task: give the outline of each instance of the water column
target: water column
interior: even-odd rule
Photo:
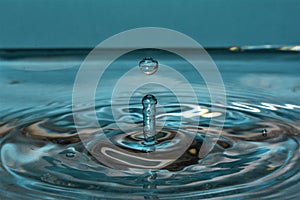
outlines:
[[[155,118],[156,114],[156,108],[157,100],[154,95],[149,94],[147,95],[145,95],[142,100],[143,110],[143,132],[145,140],[144,143],[146,145],[153,145],[155,144],[156,128],[156,122]]]

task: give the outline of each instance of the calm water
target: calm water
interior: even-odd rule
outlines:
[[[72,111],[72,92],[74,80],[80,64],[88,51],[45,51],[1,52],[0,69],[0,164],[0,199],[180,199],[194,198],[199,199],[217,198],[224,199],[299,199],[300,173],[300,72],[299,68],[300,56],[299,51],[267,50],[253,50],[239,51],[233,50],[209,50],[219,69],[225,84],[227,105],[215,104],[217,110],[212,111],[210,97],[202,77],[195,74],[189,63],[170,53],[153,50],[148,50],[132,52],[111,64],[100,81],[95,96],[95,109],[97,120],[101,127],[101,133],[96,126],[89,124],[93,117],[89,112],[89,104],[85,105],[86,113],[83,109],[81,117],[84,134],[92,138],[91,142],[84,145],[77,132]],[[165,74],[168,81],[174,82],[182,99],[180,103],[173,92],[164,87],[140,86],[131,94],[126,91],[113,100],[118,103],[112,107],[111,95],[119,77],[136,66],[137,70],[139,61],[146,56],[154,57],[161,63],[172,67],[181,73],[191,84],[196,91],[197,103],[193,102],[190,95],[177,80]],[[171,157],[179,148],[182,141],[191,134],[194,138],[179,158],[159,169],[148,167],[133,167],[129,164],[122,165],[121,169],[115,169],[113,160],[118,161],[118,155],[110,154],[110,160],[106,158],[104,136],[113,144],[119,148],[143,155],[154,150]],[[144,144],[142,99],[144,90],[152,90],[157,100],[156,113],[156,143],[153,148]],[[212,119],[216,121],[225,116],[224,128],[220,137],[209,136],[211,142],[217,142],[208,156],[201,157],[199,153]],[[105,157],[102,162],[95,158],[95,154]],[[120,129],[119,124],[126,124],[127,131]],[[131,77],[133,85],[136,77]],[[141,77],[148,75],[141,73]]]

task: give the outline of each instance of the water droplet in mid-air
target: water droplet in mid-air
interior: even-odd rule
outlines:
[[[157,100],[154,95],[149,94],[145,96],[144,96],[142,100],[143,108],[143,131],[145,139],[145,144],[147,145],[151,145],[155,144],[156,128],[155,130],[156,123],[155,118],[156,112],[156,108]]]
[[[262,136],[266,137],[267,135],[267,131],[268,130],[264,129],[262,131]]]
[[[139,62],[139,67],[142,72],[147,75],[151,75],[155,73],[158,69],[158,63],[155,59],[147,57],[145,58]]]

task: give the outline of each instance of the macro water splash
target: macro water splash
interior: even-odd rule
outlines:
[[[153,171],[145,169],[126,171],[115,170],[100,163],[90,155],[80,141],[72,120],[71,106],[48,106],[44,108],[23,110],[12,113],[2,117],[1,134],[1,189],[12,197],[19,197],[20,194],[12,191],[26,191],[26,196],[44,198],[44,195],[53,197],[66,196],[73,198],[95,196],[100,198],[111,197],[119,198],[124,195],[131,193],[132,198],[149,197],[158,197],[163,199],[172,198],[176,191],[176,198],[198,197],[196,198],[222,197],[226,196],[233,197],[239,193],[247,194],[253,197],[258,196],[255,191],[259,190],[266,195],[271,195],[274,189],[283,189],[292,185],[294,181],[300,181],[300,172],[298,166],[300,161],[299,150],[299,126],[294,120],[299,119],[300,111],[299,107],[295,105],[293,109],[282,108],[284,105],[278,105],[275,110],[268,109],[258,102],[247,105],[249,110],[243,111],[243,102],[230,102],[223,132],[212,152],[206,158],[199,158],[198,153],[207,129],[211,117],[219,117],[209,111],[209,103],[199,101],[199,105],[185,104],[185,110],[179,112],[176,104],[169,102],[166,113],[157,113],[157,120],[166,119],[168,129],[158,131],[156,138],[160,145],[156,149],[163,150],[165,146],[177,144],[168,144],[168,140],[176,134],[182,134],[182,138],[186,134],[197,133],[194,141],[185,153],[176,161],[160,170]],[[143,131],[139,129],[138,123],[143,123],[141,106],[137,104],[132,106],[129,110],[125,107],[120,111],[125,116],[135,116],[135,124],[131,124],[133,130],[125,135],[115,126],[113,118],[109,114],[109,106],[101,103],[100,98],[97,107],[97,113],[108,138],[120,147],[140,151],[144,141]],[[191,127],[186,124],[184,134],[169,128],[183,115],[188,118],[187,113],[196,113],[202,116],[198,127]],[[262,135],[262,130],[268,129],[268,135]],[[96,145],[93,150],[97,151]]]
[[[143,108],[143,131],[145,139],[145,144],[147,145],[151,145],[155,144],[156,136],[156,122],[155,124],[156,118],[156,108],[157,100],[153,95],[147,94],[149,95],[144,96],[142,100]]]
[[[269,90],[250,87],[253,73],[231,71],[226,68],[227,64],[233,65],[231,58],[222,65],[224,52],[217,52],[213,56],[221,56],[220,67],[226,81],[226,76],[230,77],[225,84],[227,93],[227,105],[216,104],[217,110],[212,110],[205,84],[192,84],[196,89],[199,102],[196,104],[190,101],[190,97],[183,88],[179,91],[185,101],[179,105],[171,91],[157,90],[155,96],[146,96],[143,109],[142,96],[131,99],[129,105],[124,103],[122,98],[116,100],[119,104],[115,108],[119,117],[114,119],[110,99],[102,94],[111,91],[109,87],[104,92],[96,94],[95,108],[102,135],[97,128],[83,129],[82,133],[94,139],[88,143],[90,152],[83,144],[75,126],[71,103],[65,95],[67,82],[63,82],[62,87],[55,80],[56,75],[53,71],[52,79],[46,80],[42,73],[36,72],[26,78],[27,74],[17,75],[20,71],[2,68],[2,72],[23,80],[17,85],[7,81],[3,85],[10,89],[14,86],[15,91],[36,85],[46,88],[51,86],[59,88],[58,93],[61,98],[46,104],[38,102],[33,105],[24,106],[25,102],[14,102],[6,108],[1,108],[0,121],[0,195],[1,199],[119,199],[186,199],[190,198],[199,199],[217,198],[228,199],[275,199],[282,198],[297,199],[300,179],[300,146],[300,105],[292,101],[297,90],[296,85],[292,85],[291,90],[284,95],[292,98],[285,99],[268,93]],[[146,160],[141,160],[146,167],[140,166],[133,160],[128,160],[129,156],[115,148],[143,156],[149,154],[151,145],[159,152],[166,155],[163,159],[157,159],[155,164],[163,166],[159,170]],[[219,138],[207,134],[211,119],[219,120],[225,114],[224,128]],[[180,151],[181,143],[190,135],[194,136],[192,142],[180,157],[171,163],[167,159],[172,157],[173,152]],[[199,156],[200,147],[206,137],[210,137],[208,141],[217,143],[206,157]],[[119,170],[112,167],[115,161],[126,161],[124,170]],[[82,112],[82,122],[90,123],[92,116],[88,112]],[[145,145],[145,136],[155,136],[155,144]],[[64,68],[59,73],[63,77],[77,70]],[[233,77],[237,77],[243,83],[243,87],[231,84]],[[95,158],[92,153],[110,159],[107,163]],[[129,128],[125,132],[117,126],[117,122]],[[115,146],[113,147],[103,142],[104,136]],[[37,82],[26,85],[30,79]],[[189,77],[194,74],[189,72],[184,71]],[[154,112],[157,130],[154,125]],[[17,94],[26,96],[26,92]],[[253,53],[249,57],[253,61]],[[280,95],[278,88],[274,90]],[[145,124],[150,126],[145,130]],[[145,112],[149,108],[150,114]],[[226,108],[226,113],[221,112]],[[4,87],[2,94],[6,91]]]

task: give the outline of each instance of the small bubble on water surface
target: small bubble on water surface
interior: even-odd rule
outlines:
[[[64,151],[61,153],[65,154],[65,156],[70,158],[75,157],[76,153],[76,151],[74,147],[70,147],[68,148]]]
[[[67,152],[66,155],[66,157],[75,157],[75,153],[73,152]]]
[[[266,137],[267,135],[267,131],[268,130],[264,129],[262,131],[262,136]]]

